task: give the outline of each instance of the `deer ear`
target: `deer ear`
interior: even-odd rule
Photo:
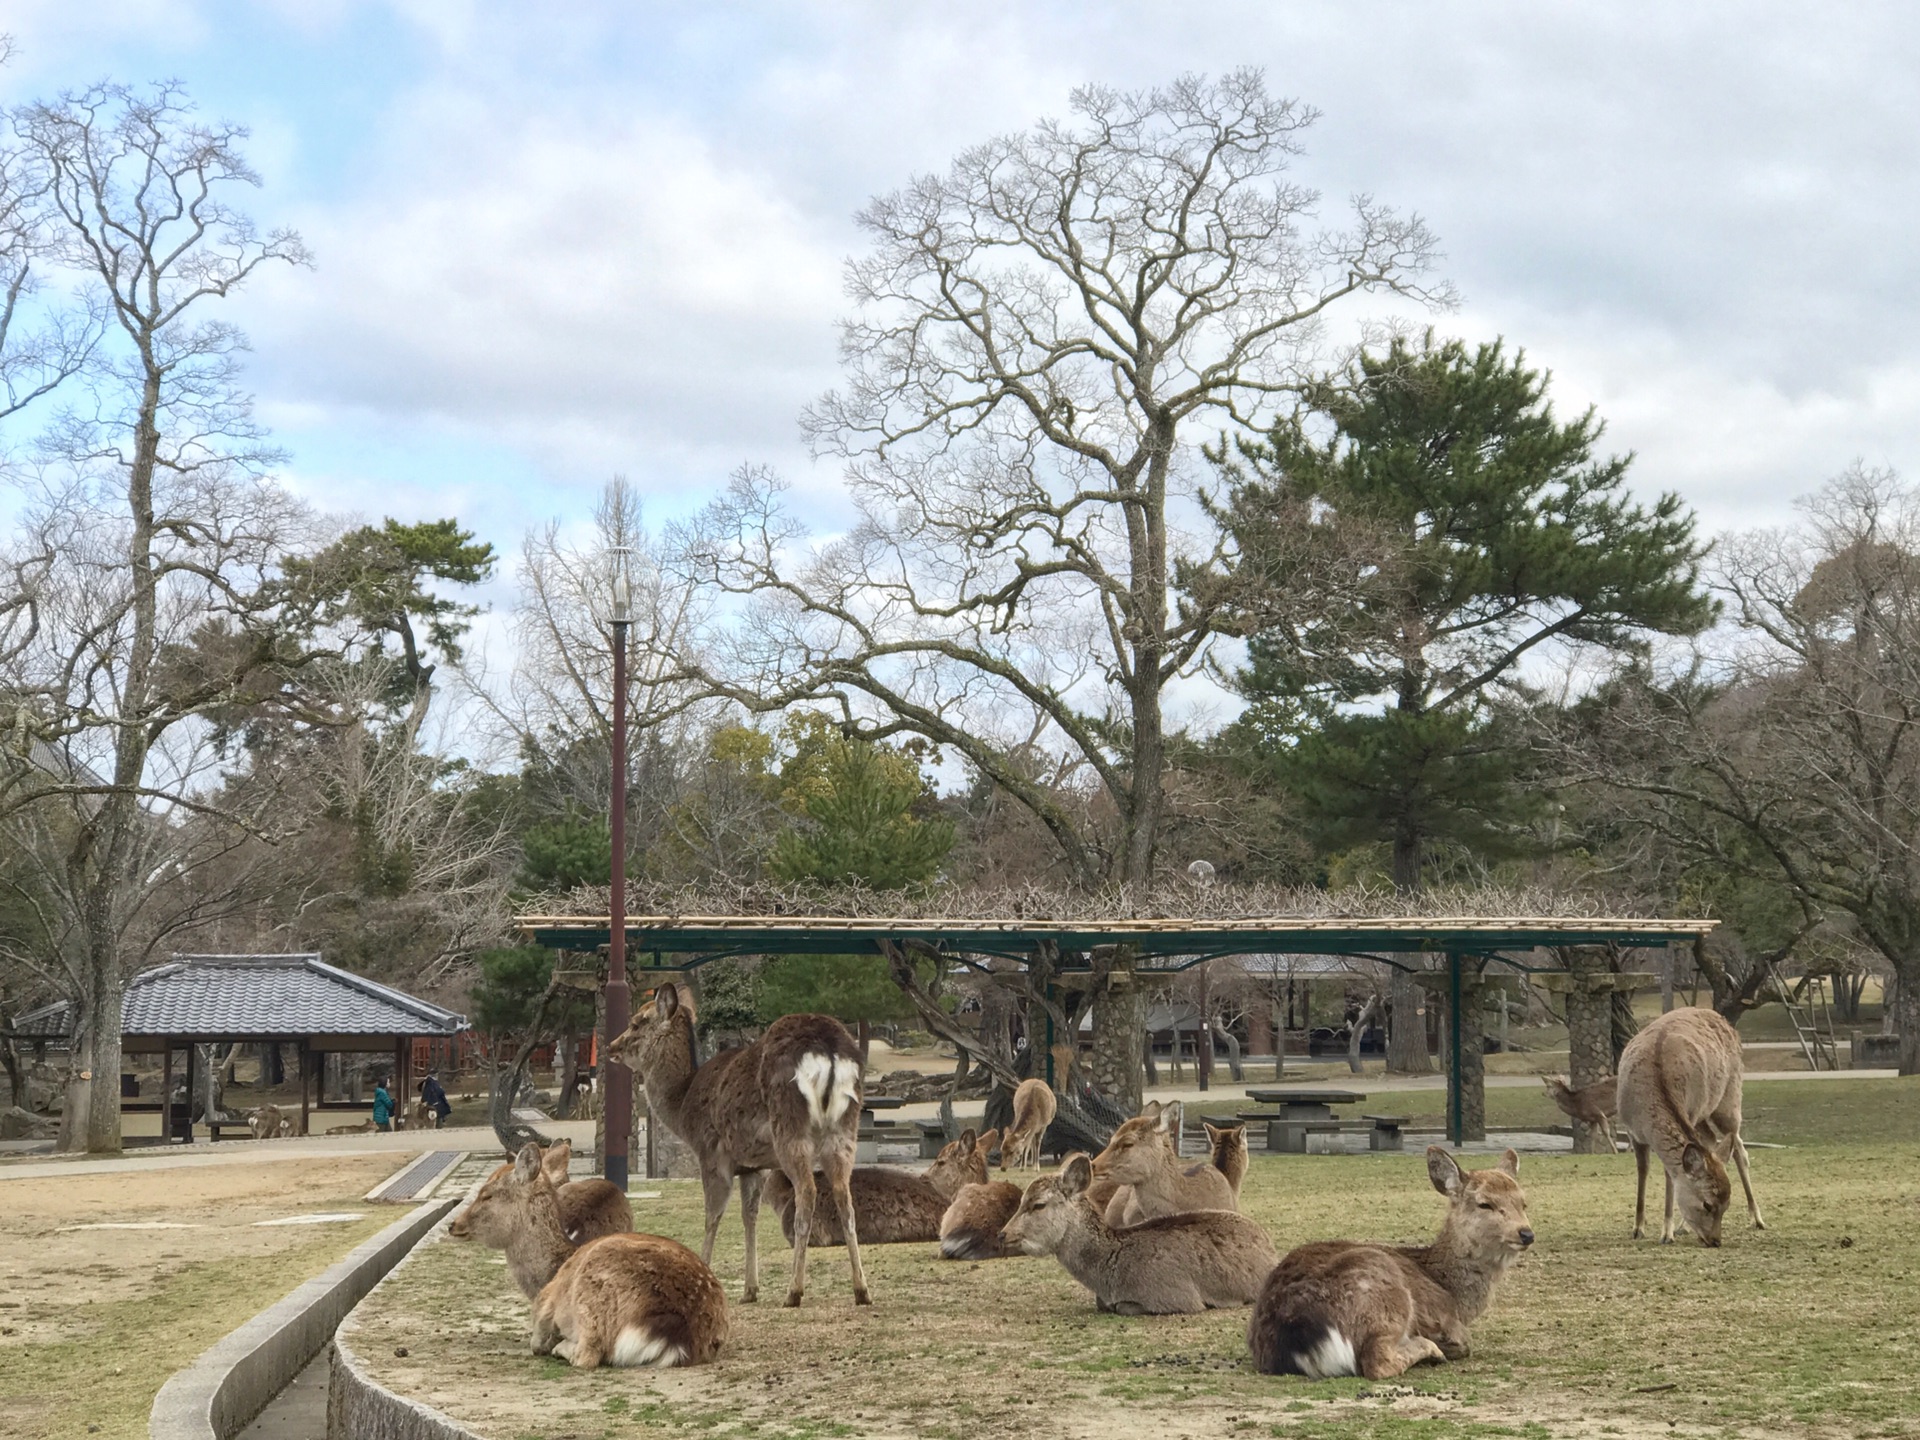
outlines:
[[[1058,1183],[1061,1193],[1069,1198],[1084,1193],[1091,1183],[1090,1159],[1085,1153],[1077,1152],[1067,1158],[1059,1174]]]
[[[1162,1106],[1158,1118],[1158,1129],[1164,1133],[1176,1133],[1182,1112],[1181,1102],[1173,1102]]]
[[[1203,1119],[1203,1128],[1210,1142],[1218,1142],[1225,1132],[1222,1128],[1216,1126],[1210,1122]]]
[[[672,1017],[679,1008],[678,987],[670,983],[660,987],[655,991],[654,1004],[657,1018],[664,1020]]]
[[[519,1153],[515,1160],[513,1172],[514,1179],[521,1184],[529,1183],[542,1172],[542,1157],[540,1147],[536,1144],[529,1142]]]
[[[1518,1161],[1517,1151],[1509,1147],[1503,1154],[1499,1168],[1511,1176],[1517,1177]]]
[[[1463,1176],[1459,1166],[1452,1156],[1440,1146],[1432,1145],[1427,1148],[1426,1155],[1430,1180],[1437,1191],[1450,1199],[1462,1192]]]
[[[1157,1101],[1148,1101],[1142,1107],[1139,1114],[1141,1118],[1158,1121],[1162,1111],[1161,1103]]]
[[[957,1139],[963,1155],[972,1153],[977,1146],[978,1138],[975,1131],[971,1128],[965,1128]]]
[[[1706,1152],[1697,1144],[1690,1142],[1683,1149],[1681,1157],[1681,1168],[1686,1175],[1696,1180],[1705,1180],[1709,1173]]]

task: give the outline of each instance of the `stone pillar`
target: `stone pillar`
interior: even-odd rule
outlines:
[[[1582,946],[1567,950],[1569,977],[1566,1003],[1569,1039],[1569,1080],[1575,1089],[1600,1081],[1613,1071],[1611,970],[1604,947]],[[1609,1153],[1603,1131],[1576,1120],[1572,1122],[1575,1153],[1592,1154]]]
[[[1095,995],[1092,1006],[1092,1044],[1088,1064],[1089,1078],[1097,1092],[1134,1114],[1142,1104],[1144,1085],[1142,1053],[1146,1019],[1145,991],[1137,982],[1134,955],[1123,951],[1125,958],[1114,961],[1106,987]]]
[[[1481,1141],[1486,1138],[1484,1046],[1484,961],[1464,956],[1457,960],[1460,967],[1458,1024],[1456,1031],[1450,971],[1443,971],[1431,978],[1435,981],[1448,1044],[1449,1120],[1450,1130],[1457,1083],[1460,1140]]]

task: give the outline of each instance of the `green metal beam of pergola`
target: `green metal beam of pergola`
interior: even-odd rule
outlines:
[[[1429,969],[1406,956],[1444,956],[1446,978],[1452,1034],[1448,1080],[1448,1135],[1455,1145],[1463,1139],[1461,1001],[1464,960],[1489,961],[1526,973],[1559,972],[1529,958],[1540,948],[1602,945],[1646,949],[1692,944],[1716,926],[1712,920],[1576,917],[1258,917],[1233,919],[995,920],[912,917],[644,915],[626,917],[626,948],[649,958],[647,968],[678,972],[730,957],[769,954],[843,954],[879,951],[883,942],[923,944],[945,953],[1001,957],[1024,963],[1042,943],[1057,947],[1056,975],[1087,971],[1072,958],[1100,946],[1131,946],[1148,972],[1172,973],[1209,960],[1246,955],[1343,955],[1370,959],[1402,969]],[[516,923],[534,945],[561,951],[597,952],[611,942],[609,916],[525,915]]]

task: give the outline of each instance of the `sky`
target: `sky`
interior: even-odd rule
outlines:
[[[1078,83],[1144,88],[1186,72],[1261,66],[1271,88],[1320,110],[1296,176],[1324,193],[1329,220],[1358,192],[1426,217],[1463,303],[1433,323],[1470,340],[1505,336],[1551,372],[1560,409],[1596,405],[1640,492],[1680,491],[1709,530],[1789,520],[1792,500],[1857,459],[1920,476],[1914,413],[1920,390],[1919,12],[1903,5],[1415,3],[838,3],[488,3],[484,0],[0,0],[18,55],[0,78],[0,104],[46,96],[100,78],[182,81],[206,113],[251,127],[258,220],[301,230],[318,263],[263,276],[227,308],[253,341],[248,377],[300,492],[331,511],[416,520],[452,514],[509,553],[532,526],[583,523],[609,474],[626,474],[661,521],[691,511],[743,462],[775,466],[824,530],[847,514],[836,462],[809,458],[796,424],[801,407],[836,382],[842,263],[862,247],[854,212],[975,142],[1064,113]]]

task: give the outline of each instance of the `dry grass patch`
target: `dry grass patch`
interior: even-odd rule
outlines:
[[[822,1435],[929,1437],[1268,1435],[1346,1438],[1726,1434],[1778,1436],[1909,1436],[1920,1401],[1920,1082],[1780,1082],[1764,1088],[1753,1133],[1794,1147],[1755,1152],[1756,1182],[1772,1228],[1761,1234],[1733,1222],[1723,1250],[1631,1242],[1632,1162],[1628,1156],[1527,1158],[1521,1166],[1540,1240],[1476,1331],[1474,1358],[1383,1385],[1259,1377],[1246,1362],[1243,1311],[1145,1319],[1104,1316],[1052,1260],[941,1263],[923,1246],[870,1247],[874,1308],[853,1309],[840,1252],[815,1251],[804,1309],[735,1306],[734,1339],[715,1366],[681,1372],[576,1372],[525,1351],[526,1308],[494,1254],[449,1240],[429,1247],[376,1294],[355,1344],[385,1382],[498,1437],[715,1435],[790,1440]],[[1442,1213],[1417,1153],[1403,1156],[1256,1157],[1244,1198],[1281,1246],[1336,1235],[1412,1241],[1429,1235]],[[635,1203],[637,1224],[698,1244],[700,1209],[697,1185],[648,1181],[663,1198]],[[738,1221],[729,1215],[717,1269],[737,1296],[741,1264]],[[781,1294],[785,1255],[773,1253],[762,1290]]]

